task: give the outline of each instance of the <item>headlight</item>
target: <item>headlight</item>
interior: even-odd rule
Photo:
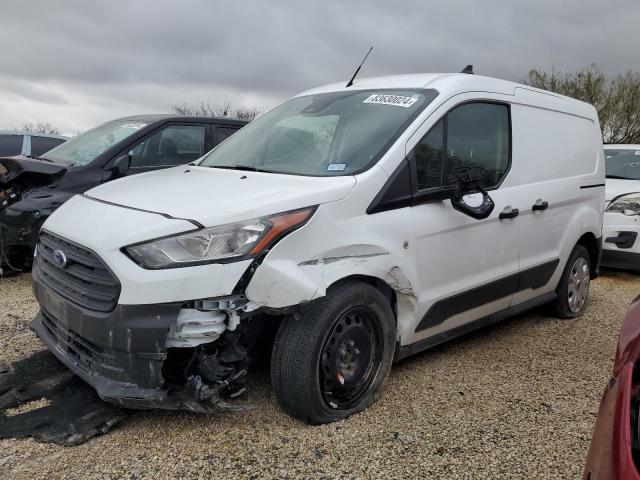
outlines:
[[[209,228],[202,229],[135,245],[130,246],[123,249],[126,254],[142,267],[148,269],[161,269],[237,260],[256,255],[270,246],[276,239],[302,225],[309,219],[315,208],[306,208],[300,210]]]
[[[625,195],[621,196],[612,201],[607,209],[608,212],[614,212],[621,213],[628,216],[639,215],[640,213],[640,193],[632,193]]]

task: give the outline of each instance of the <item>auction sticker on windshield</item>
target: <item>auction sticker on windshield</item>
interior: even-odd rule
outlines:
[[[377,94],[373,94],[363,101],[363,103],[374,104],[390,105],[402,107],[407,108],[411,106],[419,99],[411,96],[391,95]]]

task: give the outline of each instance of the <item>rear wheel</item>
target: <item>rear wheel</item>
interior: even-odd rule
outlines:
[[[553,305],[555,315],[560,318],[572,318],[580,316],[585,312],[590,284],[590,257],[586,248],[582,245],[578,244],[574,248],[568,260],[563,273],[556,290],[557,297]]]
[[[364,409],[377,399],[391,368],[395,342],[395,321],[389,303],[382,293],[371,285],[356,281],[346,281],[333,286],[325,296],[304,309],[300,318],[290,318],[281,325],[274,343],[271,367],[272,384],[280,405],[291,416],[310,424],[319,424],[340,420]]]

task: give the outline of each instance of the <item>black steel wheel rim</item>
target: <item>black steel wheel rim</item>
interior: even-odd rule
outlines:
[[[357,307],[349,310],[341,315],[335,323],[325,341],[320,356],[320,385],[324,400],[328,406],[334,409],[347,409],[357,404],[370,388],[377,374],[381,364],[383,347],[382,340],[382,334],[374,313],[369,307]]]

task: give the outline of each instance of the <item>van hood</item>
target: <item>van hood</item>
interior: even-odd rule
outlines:
[[[357,183],[354,176],[335,177],[312,177],[231,170],[193,166],[181,166],[132,176],[107,183],[88,191],[84,196],[126,207],[158,213],[176,218],[192,220],[208,227],[334,201],[345,198]]]
[[[606,178],[605,200],[607,203],[616,198],[622,195],[640,192],[640,180],[634,180],[618,179]]]

